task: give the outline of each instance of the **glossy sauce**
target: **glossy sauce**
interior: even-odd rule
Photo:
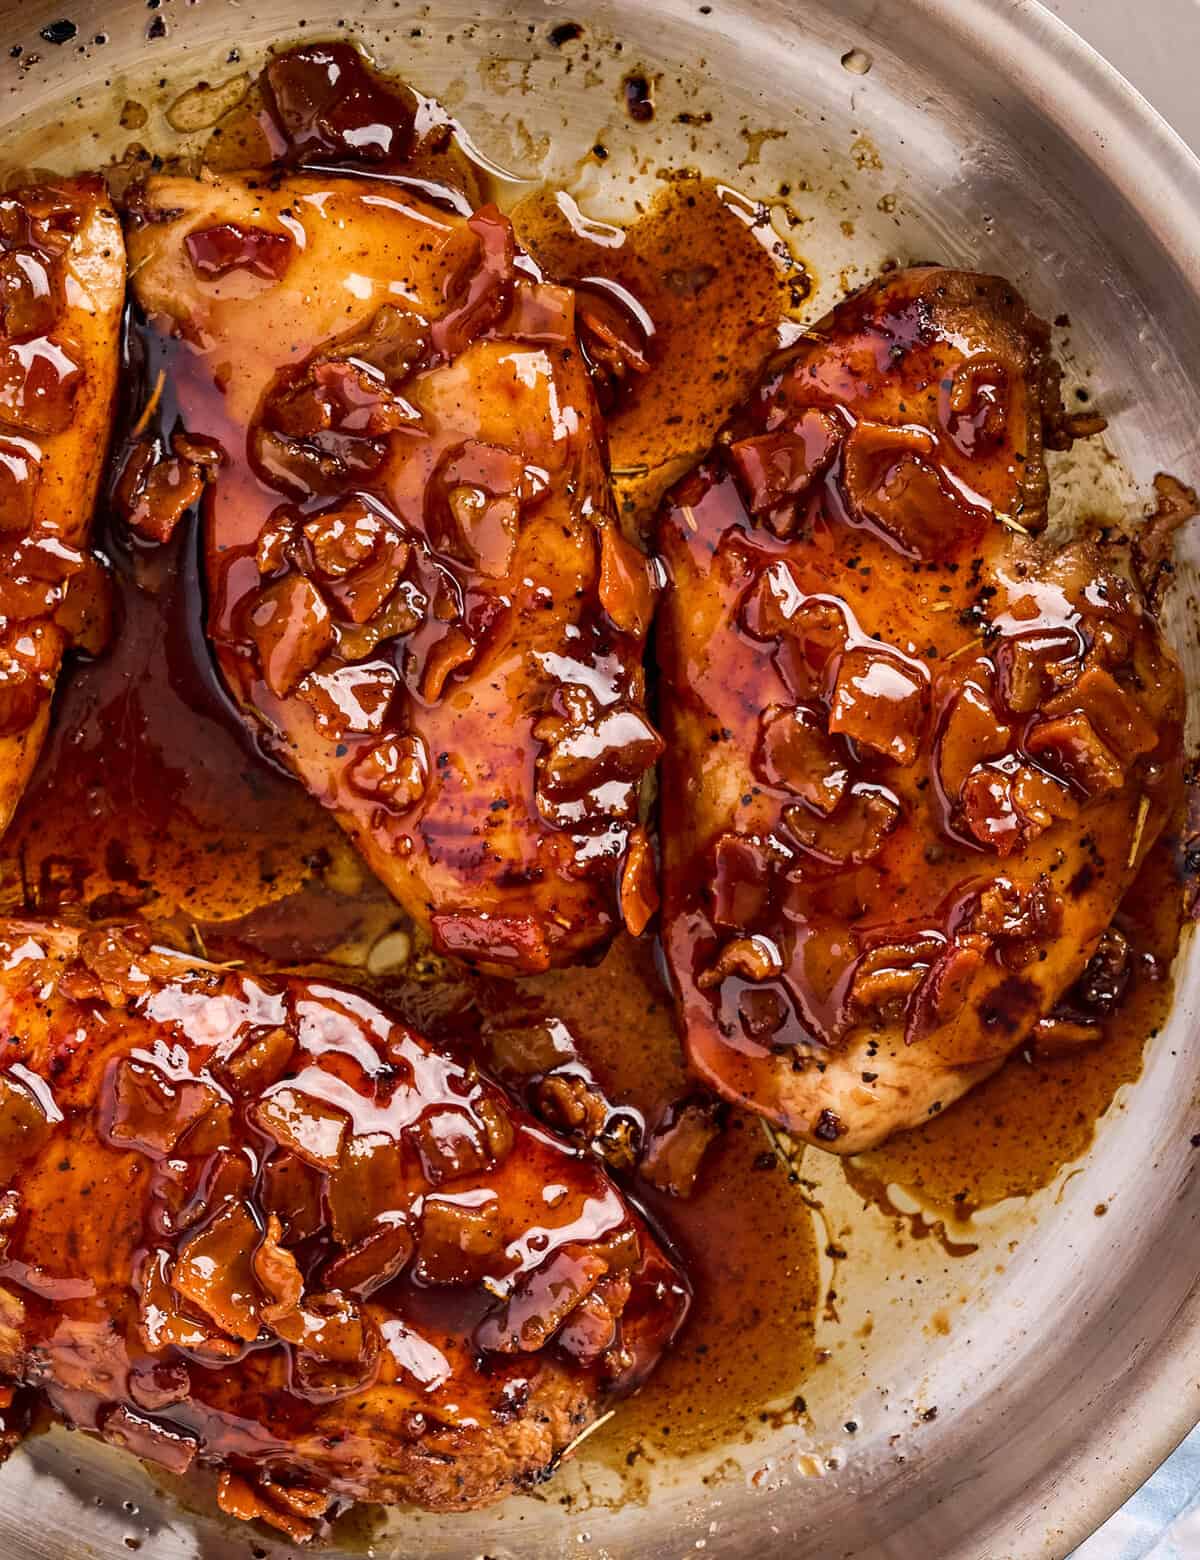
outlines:
[[[403,919],[327,813],[248,739],[215,670],[200,628],[205,614],[195,507],[164,546],[140,544],[109,508],[100,515],[99,546],[113,562],[116,631],[107,654],[73,662],[56,701],[52,735],[0,858],[6,909],[146,917],[165,939],[216,958],[246,958],[268,968],[354,959],[340,974],[386,996],[434,1041],[475,1037],[505,1014],[525,1022],[552,1015],[569,1027],[583,1062],[613,1101],[651,1123],[689,1087],[653,945],[621,936],[601,963],[506,984],[434,958],[414,935],[415,955],[403,972],[380,976],[364,967],[366,947]],[[519,236],[549,276],[579,282],[594,296],[591,365],[608,406],[610,448],[627,512],[642,520],[665,484],[698,453],[755,376],[778,323],[779,281],[758,240],[712,187],[682,180],[666,189],[661,208],[629,231],[593,232],[563,198],[539,194],[513,214]],[[690,1319],[674,1350],[643,1389],[581,1454],[621,1466],[649,1452],[711,1449],[752,1429],[773,1405],[793,1399],[812,1363],[819,1301],[813,1220],[754,1118],[735,1113],[705,1160],[691,1201],[674,1200],[630,1177],[627,1186],[675,1241],[697,1291]],[[1118,1085],[1137,1075],[1144,1038],[1163,1018],[1170,986],[1141,976],[1106,1027],[1107,1043],[1066,1060],[1032,1063],[1020,1056],[945,1116],[846,1166],[852,1184],[873,1200],[891,1180],[915,1187],[932,1203],[962,1210],[1034,1190],[1083,1149]],[[167,438],[175,426],[177,353],[132,318],[127,332],[124,427],[111,468],[119,473],[130,434],[165,375],[151,418]],[[1178,935],[1177,892],[1165,850],[1155,851],[1142,874],[1157,890],[1130,896],[1154,921],[1126,923],[1133,943],[1166,966]],[[485,182],[444,132],[395,179],[438,190],[448,205],[477,205]],[[715,396],[696,389],[695,347],[730,320],[741,346]],[[253,102],[222,125],[223,166],[235,168],[263,152],[264,119]],[[663,427],[664,401],[680,406],[683,424]]]

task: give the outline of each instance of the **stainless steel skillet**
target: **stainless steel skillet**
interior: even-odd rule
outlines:
[[[169,133],[162,111],[194,80],[222,81],[253,65],[269,42],[345,31],[464,119],[485,154],[520,175],[571,184],[595,215],[617,214],[667,166],[696,165],[760,197],[789,182],[800,221],[795,243],[817,274],[812,313],[886,258],[935,258],[1007,272],[1045,314],[1070,314],[1069,352],[1113,413],[1112,446],[1139,485],[1163,468],[1195,482],[1200,464],[1200,165],[1122,81],[1032,0],[580,0],[572,4],[487,0],[366,0],[351,17],[332,0],[166,0],[149,10],[142,0],[35,0],[0,12],[0,150],[5,161],[76,167],[115,147],[89,138],[129,98],[151,110],[142,140]],[[1200,1193],[1191,1138],[1200,1128],[1200,955],[1185,946],[1172,1025],[1151,1044],[1145,1076],[1104,1124],[1092,1153],[1049,1193],[997,1217],[985,1248],[992,1260],[946,1275],[905,1260],[905,1279],[868,1219],[845,1285],[877,1318],[869,1349],[847,1349],[810,1400],[813,1422],[660,1474],[649,1494],[584,1472],[534,1498],[464,1519],[397,1518],[350,1541],[346,1552],[447,1557],[592,1555],[883,1556],[973,1560],[1062,1555],[1112,1509],[1200,1416]],[[0,1554],[13,1559],[140,1553],[155,1560],[285,1553],[270,1541],[184,1510],[133,1463],[61,1434],[39,1440],[0,1473]],[[1199,538],[1176,583],[1169,623],[1194,685],[1200,680]],[[654,127],[634,133],[621,108],[620,76],[634,66],[657,80]],[[1103,480],[1108,503],[1129,497],[1107,469],[1062,474],[1077,500]],[[962,1295],[950,1337],[931,1341],[924,1323],[951,1288]],[[588,58],[552,46],[549,31],[566,19],[584,24]],[[601,137],[611,149],[604,179],[578,159]],[[675,119],[699,103],[713,118],[700,131]],[[852,1412],[861,1428],[849,1442],[839,1429]]]

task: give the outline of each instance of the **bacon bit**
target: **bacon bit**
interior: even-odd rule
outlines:
[[[604,415],[611,412],[630,379],[647,373],[650,367],[645,333],[638,322],[612,296],[586,288],[576,294],[577,321],[579,342],[595,388],[599,408]]]
[[[1154,608],[1158,607],[1170,574],[1175,535],[1179,528],[1200,512],[1200,502],[1196,490],[1165,473],[1160,473],[1154,479],[1155,507],[1135,532],[1133,547],[1133,563],[1137,579]]]
[[[187,510],[199,501],[206,484],[212,481],[224,457],[220,447],[211,441],[194,439],[178,434],[172,438],[173,458],[164,456],[158,439],[134,445],[118,481],[115,496],[130,528],[145,539],[161,544],[169,541]]]
[[[591,1144],[603,1132],[611,1111],[609,1102],[593,1079],[565,1069],[553,1071],[539,1081],[534,1088],[531,1104],[538,1117],[557,1131],[576,1136]]]
[[[221,1075],[235,1092],[245,1096],[258,1095],[280,1079],[290,1066],[295,1048],[295,1039],[287,1029],[281,1026],[253,1035],[220,1067]]]
[[[248,614],[247,631],[258,652],[263,679],[272,694],[282,699],[293,693],[302,678],[316,666],[334,643],[334,631],[328,609],[320,593],[310,581],[298,575],[293,575],[266,586],[256,598]]]
[[[331,582],[344,579],[372,558],[381,542],[385,529],[382,519],[360,499],[352,499],[347,503],[321,513],[303,525],[303,532],[310,546],[314,573],[322,582]]]
[[[1038,1021],[1034,1028],[1032,1039],[1033,1050],[1038,1056],[1056,1057],[1074,1054],[1085,1047],[1099,1043],[1105,1037],[1102,1027],[1097,1021],[1087,1020],[1054,1011]]]
[[[315,1168],[330,1171],[338,1166],[349,1121],[345,1112],[306,1093],[300,1088],[285,1083],[276,1085],[251,1107],[250,1113],[256,1124],[284,1148],[296,1154]]]
[[[480,1122],[469,1109],[447,1106],[425,1111],[415,1126],[407,1134],[417,1149],[426,1179],[434,1187],[494,1168],[493,1156]]]
[[[434,947],[437,952],[470,962],[486,962],[506,966],[528,973],[538,973],[550,968],[550,957],[543,925],[537,918],[528,916],[504,916],[481,912],[439,912],[432,917],[431,925]]]
[[[287,1152],[273,1153],[263,1167],[259,1196],[264,1212],[277,1214],[291,1241],[297,1243],[317,1233],[323,1222],[321,1187],[317,1172],[303,1160]]]
[[[474,339],[495,324],[509,304],[514,279],[516,246],[511,222],[492,204],[486,205],[469,218],[464,228],[453,233],[447,243],[450,266],[443,293],[449,306],[445,315],[434,323],[430,332],[434,350],[447,361],[458,357]]]
[[[772,868],[777,861],[788,859],[788,854],[774,841],[766,841],[756,836],[725,833],[718,838],[713,847],[713,868],[710,884],[713,923],[718,927],[736,930],[748,928],[760,917],[767,905]]]
[[[18,341],[50,334],[62,312],[61,286],[57,267],[53,267],[32,248],[10,250],[0,255],[0,328],[8,339]]]
[[[259,1334],[258,1310],[260,1298],[251,1259],[261,1233],[247,1202],[227,1202],[212,1219],[183,1242],[169,1278],[172,1286],[179,1294],[209,1316],[224,1333],[247,1342],[253,1341]]]
[[[138,1457],[164,1467],[173,1474],[180,1477],[190,1466],[199,1447],[195,1439],[175,1429],[170,1429],[131,1411],[123,1405],[119,1405],[105,1414],[100,1426],[102,1436],[105,1441],[129,1451]]]
[[[185,236],[184,246],[193,270],[203,281],[217,281],[236,270],[244,270],[254,277],[271,282],[279,282],[290,264],[294,246],[289,233],[249,227],[237,222],[226,222],[204,229],[194,230]]]
[[[863,420],[858,422],[844,445],[843,479],[847,502],[859,520],[877,526],[904,556],[936,560],[964,547],[981,536],[993,517],[989,509],[969,503],[951,489],[931,462],[937,443],[926,430],[913,427],[899,427]]]
[[[381,307],[364,330],[338,342],[335,355],[375,370],[393,390],[403,384],[426,355],[429,345],[429,327],[427,321],[412,309],[390,304]]]
[[[76,397],[84,381],[83,370],[64,345],[45,336],[24,344],[0,343],[0,421],[35,435],[49,436],[63,432],[71,425]]]
[[[640,937],[659,907],[660,901],[657,883],[657,872],[653,849],[644,829],[639,826],[632,831],[621,872],[619,893],[621,914],[624,924],[632,936]]]
[[[414,1250],[414,1240],[407,1226],[401,1222],[391,1220],[378,1225],[344,1252],[326,1264],[321,1273],[321,1284],[328,1289],[344,1292],[363,1300],[398,1276],[410,1259]]]
[[[923,736],[928,698],[928,680],[898,658],[870,648],[860,647],[848,650],[840,663],[832,696],[829,730],[843,735],[905,768],[913,764],[918,756]]]
[[[647,1139],[638,1168],[641,1179],[674,1197],[688,1199],[693,1194],[703,1158],[711,1144],[721,1135],[728,1112],[724,1103],[705,1095],[694,1095],[671,1103]]]
[[[989,950],[987,937],[967,934],[955,939],[933,963],[913,998],[905,1031],[905,1045],[914,1044],[961,1012],[975,978],[983,967]]]
[[[408,811],[422,799],[428,786],[429,770],[427,750],[421,737],[413,732],[400,736],[386,738],[366,749],[354,762],[350,770],[349,779],[355,790],[367,796],[380,798],[391,811],[401,813]]]
[[[35,499],[41,478],[40,466],[31,453],[15,443],[0,437],[0,535],[25,535],[31,527]]]
[[[945,949],[944,938],[918,936],[871,947],[862,954],[855,965],[847,999],[847,1007],[852,1013],[897,1016],[907,1008],[910,999],[929,973],[930,968]]]
[[[647,634],[652,620],[658,592],[651,560],[624,537],[615,521],[608,520],[600,528],[599,596],[602,608],[618,631],[642,639]]]
[[[608,1263],[599,1255],[565,1246],[540,1266],[522,1275],[506,1302],[484,1317],[476,1329],[475,1340],[478,1347],[488,1352],[506,1354],[531,1353],[540,1350],[570,1314],[608,1271]]]
[[[565,734],[557,738],[547,752],[537,756],[538,788],[555,799],[576,800],[612,781],[636,782],[663,752],[662,739],[639,710],[618,705],[604,711],[594,723],[569,726]]]
[[[314,671],[304,678],[296,691],[314,712],[318,728],[325,737],[340,741],[348,734],[362,735],[376,733],[384,727],[395,695],[400,687],[400,676],[395,667],[384,660],[364,665],[340,665],[324,671]]]
[[[473,662],[477,648],[472,639],[460,628],[456,626],[448,629],[445,635],[431,647],[427,655],[421,687],[421,697],[428,703],[436,703],[442,696],[447,682],[453,673]]]
[[[278,574],[288,567],[290,560],[289,554],[296,540],[299,513],[292,505],[280,504],[268,517],[256,543],[255,558],[259,574],[264,577]]]
[[[1031,714],[1040,707],[1048,685],[1052,688],[1062,687],[1074,679],[1082,663],[1083,646],[1079,633],[1069,626],[1047,628],[1002,638],[993,654],[999,675],[1000,693],[1007,707],[1017,714]],[[1017,618],[1025,601],[1038,611],[1034,598],[1026,597],[1017,599],[1010,610]]]
[[[1006,429],[1010,391],[1009,375],[1004,365],[992,356],[975,356],[961,361],[952,373],[949,390],[941,392],[940,414],[943,425],[958,448],[968,459],[981,458],[986,450],[1000,441]]]
[[[185,1401],[191,1394],[191,1379],[187,1365],[181,1360],[150,1361],[130,1371],[128,1382],[130,1396],[138,1406],[152,1412],[158,1412]]]
[[[411,549],[397,528],[358,499],[316,516],[302,527],[313,557],[313,571],[324,584],[326,594],[335,604],[341,616],[358,625],[369,622],[391,596],[407,564]]]
[[[498,1196],[474,1205],[460,1204],[434,1195],[424,1198],[415,1275],[422,1284],[457,1286],[477,1283],[498,1263],[503,1272],[504,1225]]]
[[[306,1543],[318,1531],[319,1520],[329,1506],[328,1497],[310,1492],[288,1491],[289,1500],[276,1505],[267,1496],[266,1489],[278,1499],[283,1487],[268,1483],[265,1491],[262,1486],[257,1487],[241,1475],[226,1470],[219,1475],[217,1497],[218,1505],[224,1513],[244,1521],[261,1520],[280,1531],[295,1544]],[[310,1514],[299,1515],[287,1505],[301,1497]]]
[[[303,1279],[293,1254],[282,1246],[282,1227],[278,1217],[272,1213],[268,1218],[267,1229],[252,1259],[253,1273],[268,1301],[259,1308],[262,1322],[273,1327],[296,1311],[303,1294]]]
[[[763,712],[753,763],[754,771],[768,784],[792,792],[826,816],[837,808],[849,783],[849,762],[843,746],[831,739],[820,716],[811,708],[802,705],[791,708],[769,707]]]
[[[0,1259],[7,1254],[9,1242],[19,1216],[20,1207],[19,1194],[9,1187],[0,1197]]]
[[[756,517],[789,506],[784,514],[772,515],[772,529],[784,536],[794,527],[797,503],[807,495],[832,464],[842,439],[842,429],[829,413],[809,408],[788,428],[744,439],[729,446],[728,457],[745,493],[751,514]]]
[[[36,1151],[48,1136],[51,1123],[41,1102],[32,1090],[10,1073],[0,1073],[0,1156],[7,1172],[13,1172],[18,1165]]]
[[[1086,668],[1072,687],[1048,702],[1043,713],[1052,718],[1075,710],[1082,710],[1107,747],[1122,765],[1127,766],[1144,753],[1152,751],[1158,744],[1158,732],[1137,703],[1117,683],[1107,670],[1095,665]]]
[[[1027,734],[1026,745],[1030,753],[1057,767],[1090,797],[1112,790],[1119,790],[1124,782],[1124,768],[1101,740],[1085,713],[1077,711],[1064,717],[1038,721]]]
[[[559,1331],[556,1341],[557,1349],[583,1366],[590,1366],[600,1359],[616,1340],[618,1323],[632,1292],[632,1282],[626,1274],[609,1274],[598,1282],[594,1290],[581,1300]],[[601,1421],[596,1421],[559,1458],[567,1456]]]
[[[539,480],[532,480],[521,457],[509,449],[469,439],[442,460],[428,489],[427,501],[429,530],[435,544],[488,578],[502,579],[510,573],[518,542],[522,506],[541,496],[545,485]]]
[[[1055,890],[1049,877],[1043,872],[1030,887],[1023,888],[1002,877],[994,879],[980,894],[977,907],[970,920],[969,929],[994,940],[1004,965],[1018,971],[1038,956],[1039,946],[1060,933],[1064,910],[1063,900]]]
[[[959,812],[966,829],[983,845],[1003,857],[1026,845],[1057,820],[1074,818],[1078,813],[1078,805],[1065,786],[1039,769],[1010,760],[997,764],[980,764],[971,772],[961,790]]]
[[[52,692],[63,649],[63,633],[53,624],[36,623],[5,623],[0,629],[0,737],[11,736],[27,729],[39,713]]]
[[[946,794],[952,801],[959,796],[967,777],[982,762],[1005,753],[1012,738],[1012,728],[1000,721],[984,688],[971,681],[966,681],[953,698],[938,741],[937,760],[941,783]]]
[[[497,339],[514,339],[563,348],[573,347],[576,339],[575,325],[577,293],[573,287],[527,281],[518,277],[514,284],[509,309],[489,331]]]
[[[1127,938],[1114,927],[1110,927],[1101,934],[1093,954],[1070,996],[1092,1014],[1107,1015],[1114,1010],[1126,991],[1131,973],[1132,951]]]
[[[110,1104],[102,1130],[113,1145],[135,1149],[146,1155],[163,1156],[169,1154],[187,1131],[218,1103],[218,1095],[211,1085],[199,1079],[173,1080],[148,1061],[125,1056],[116,1061],[108,1086]]]
[[[897,799],[881,789],[859,785],[851,790],[835,813],[824,819],[814,819],[812,814],[797,804],[784,808],[783,817],[789,831],[803,847],[825,861],[837,865],[860,865],[874,859],[882,849],[886,838],[900,823],[901,809]]]
[[[735,939],[725,944],[714,963],[698,975],[697,985],[700,990],[707,990],[717,986],[731,975],[756,983],[776,977],[783,972],[783,960],[777,945],[765,935],[757,934],[749,937]]]

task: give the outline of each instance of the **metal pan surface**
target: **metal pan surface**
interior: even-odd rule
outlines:
[[[591,215],[620,217],[665,167],[696,166],[758,199],[786,180],[803,189],[798,249],[815,271],[811,317],[886,260],[935,259],[1007,273],[1046,316],[1069,310],[1071,362],[1106,399],[1116,464],[1084,462],[1061,476],[1081,502],[1102,482],[1106,501],[1133,503],[1160,469],[1196,482],[1200,459],[1200,164],[1130,87],[1035,0],[570,0],[363,0],[352,15],[325,0],[9,0],[0,7],[0,160],[66,169],[96,159],[93,135],[128,98],[158,114],[190,84],[253,70],[268,44],[343,33],[461,117],[483,153],[520,178],[569,186]],[[665,1469],[635,1487],[576,1466],[538,1493],[471,1516],[367,1518],[334,1553],[447,1559],[574,1556],[937,1557],[942,1560],[1021,1560],[1064,1555],[1119,1504],[1200,1417],[1200,1182],[1192,1137],[1200,1128],[1200,952],[1185,941],[1171,1023],[1151,1041],[1142,1078],[1106,1115],[1090,1152],[1036,1198],[993,1211],[971,1263],[947,1259],[932,1240],[902,1254],[830,1167],[815,1166],[827,1218],[856,1225],[855,1258],[839,1276],[843,1328],[806,1421]],[[0,1473],[0,1553],[9,1560],[69,1560],[137,1552],[146,1560],[207,1560],[291,1553],[287,1546],[186,1507],[137,1463],[57,1431],[30,1443]],[[1200,688],[1199,539],[1181,561],[1167,620],[1194,689]],[[654,76],[659,110],[651,135],[635,142],[620,105],[620,75],[632,65]],[[569,70],[547,34],[565,19],[586,25],[592,68]],[[581,159],[600,137],[612,151],[604,181]],[[676,116],[699,101],[712,117],[699,131]],[[954,1325],[941,1337],[929,1319],[952,1302]],[[869,1312],[875,1325],[864,1342],[854,1324]]]

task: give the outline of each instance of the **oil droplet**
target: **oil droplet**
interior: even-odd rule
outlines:
[[[871,69],[873,65],[873,57],[866,51],[855,46],[842,55],[840,63],[848,72],[858,75],[866,75]]]

